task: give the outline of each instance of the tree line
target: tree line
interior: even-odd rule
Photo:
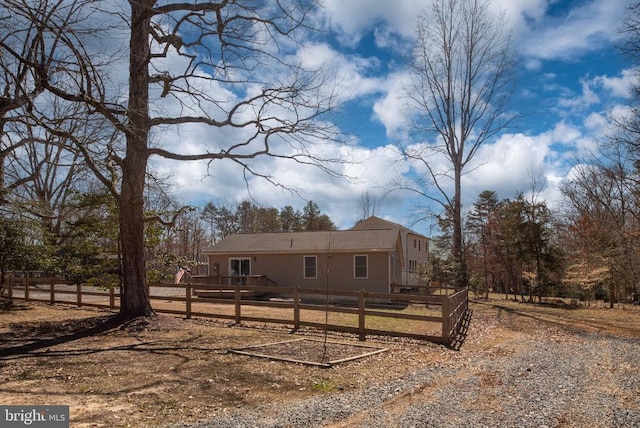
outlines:
[[[559,240],[557,219],[550,211],[545,202],[525,198],[522,193],[514,199],[499,199],[494,191],[486,190],[479,194],[473,205],[464,218],[465,243],[464,250],[468,272],[470,287],[478,296],[487,297],[490,291],[504,293],[507,298],[511,297],[528,300],[545,296],[564,294],[564,288],[561,282],[565,255]],[[433,268],[432,279],[441,282],[453,283],[455,275],[454,260],[451,256],[452,252],[447,248],[451,240],[447,233],[451,228],[451,220],[446,216],[440,219],[440,226],[445,232],[434,240],[435,253],[432,264]]]
[[[505,297],[529,302],[542,301],[542,297],[567,297],[588,302],[594,299],[607,300],[612,307],[615,302],[638,302],[640,277],[640,202],[637,179],[639,172],[636,165],[624,173],[620,164],[613,166],[586,167],[561,187],[565,205],[553,213],[545,202],[520,194],[514,199],[499,199],[494,191],[486,190],[479,194],[463,221],[465,234],[464,251],[471,290],[479,297],[487,297],[490,291],[503,293]],[[451,247],[451,218],[443,215],[439,220],[442,233],[434,239],[431,271],[426,273],[426,280],[455,284],[455,261]]]
[[[312,201],[308,201],[301,211],[289,205],[279,209],[274,207],[261,207],[250,201],[244,201],[232,207],[222,202],[217,205],[210,201],[202,207],[200,213],[200,219],[206,223],[210,240],[214,243],[234,233],[291,232],[325,230],[335,230],[335,225],[328,215],[322,213],[318,205]]]

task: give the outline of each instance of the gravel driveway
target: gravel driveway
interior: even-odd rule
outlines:
[[[484,319],[473,315],[468,339],[459,351],[448,351],[447,358],[441,364],[428,366],[388,383],[348,392],[332,392],[305,400],[292,400],[288,406],[267,406],[249,410],[245,408],[228,416],[191,425],[174,425],[174,427],[206,428],[213,427],[545,427],[640,427],[640,340],[607,336],[602,334],[577,332],[527,319],[509,320]]]

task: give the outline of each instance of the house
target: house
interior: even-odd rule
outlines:
[[[354,291],[363,290],[386,293],[393,291],[391,286],[410,286],[418,283],[416,273],[428,264],[428,239],[401,226],[376,217],[370,217],[349,230],[242,234],[231,235],[205,251],[209,264],[209,276],[216,277],[248,276],[263,275],[280,286],[298,286],[302,288],[327,288]]]

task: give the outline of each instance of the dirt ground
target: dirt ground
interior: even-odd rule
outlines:
[[[328,334],[326,347],[322,331],[301,330],[292,335],[286,326],[259,324],[235,326],[230,323],[210,320],[186,319],[165,315],[131,321],[123,325],[116,322],[110,312],[43,304],[2,303],[0,311],[0,404],[69,405],[73,427],[149,427],[178,422],[191,422],[211,418],[237,408],[289,401],[291,397],[302,398],[313,395],[338,393],[387,381],[427,365],[443,364],[454,359],[465,358],[475,349],[488,349],[519,331],[534,329],[541,323],[552,324],[564,328],[606,332],[615,335],[640,337],[640,312],[636,306],[610,310],[600,307],[569,309],[561,306],[521,304],[494,296],[491,300],[472,303],[473,315],[467,338],[459,351],[422,341],[396,338],[371,337],[364,344],[374,348],[362,348],[354,335]],[[286,341],[293,359],[339,360],[355,353],[381,349],[385,351],[327,368],[235,354],[227,351],[248,346]]]

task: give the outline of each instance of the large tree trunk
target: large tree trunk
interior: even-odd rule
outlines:
[[[150,56],[149,43],[150,10],[155,0],[130,0],[132,14],[131,18],[129,108],[129,125],[126,138],[127,145],[126,154],[122,167],[122,186],[120,198],[120,236],[122,247],[122,265],[123,287],[120,314],[126,317],[147,316],[152,314],[145,283],[146,279],[144,244],[144,199],[145,177],[148,158],[147,148],[150,123],[148,109],[149,100],[148,91],[149,78],[148,65]]]
[[[0,151],[0,206],[6,202],[5,199],[5,161],[6,155],[4,151]],[[3,118],[0,122],[0,138],[4,137],[4,124],[5,122]]]
[[[5,157],[4,153],[0,153],[0,206],[4,204],[5,202]]]
[[[468,281],[464,251],[464,246],[462,228],[462,220],[461,189],[461,167],[458,165],[454,165],[454,175],[455,189],[453,205],[453,255],[456,266],[456,271],[455,284],[456,288],[463,288],[468,286]]]
[[[616,289],[615,285],[612,280],[611,282],[610,280],[609,287],[609,308],[612,309],[615,307],[616,295]]]
[[[145,280],[146,275],[144,247],[144,225],[143,200],[144,178],[146,167],[146,157],[140,153],[133,153],[134,149],[129,147],[127,157],[123,169],[123,181],[120,202],[120,235],[122,250],[122,270],[123,288],[120,313],[126,317],[149,316],[152,312],[146,289]],[[129,146],[133,145],[129,141]]]

